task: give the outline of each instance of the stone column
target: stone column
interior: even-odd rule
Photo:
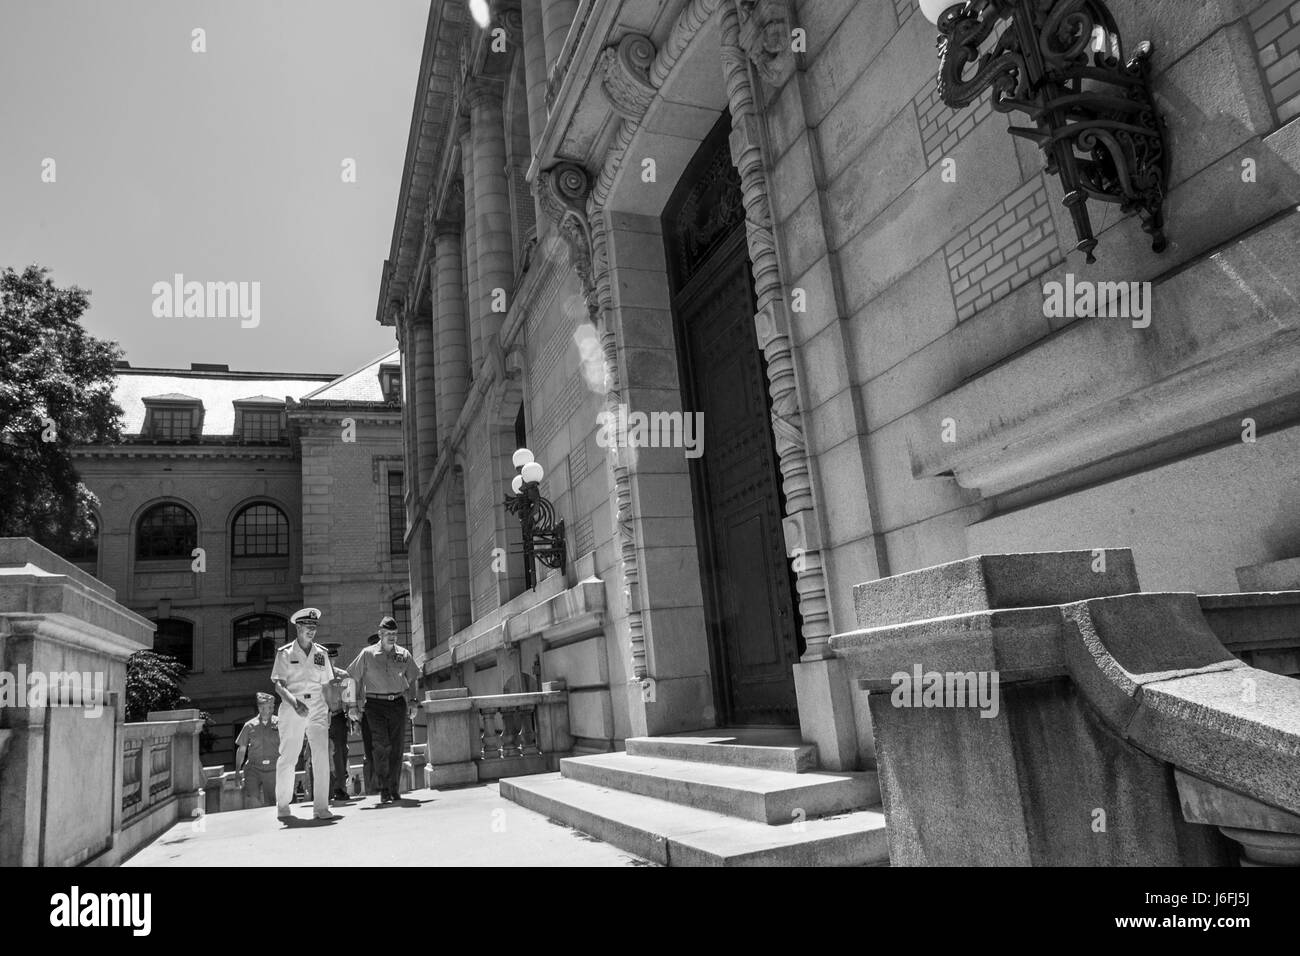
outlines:
[[[545,41],[541,8],[538,3],[525,3],[522,9],[522,47],[529,130],[529,157],[524,169],[525,175],[533,157],[540,151],[549,113],[546,101],[547,77]],[[548,224],[534,189],[534,218],[536,239],[540,242]]]
[[[434,260],[431,267],[430,284],[435,303],[435,319],[434,332],[437,361],[437,397],[440,427],[438,433],[440,442],[448,440],[458,421],[468,393],[470,355],[466,332],[464,291],[462,285],[461,224],[450,220],[437,220],[434,224]]]
[[[525,81],[527,92],[531,152],[536,155],[548,116],[545,98],[547,79],[547,61],[542,9],[537,3],[529,2],[522,6]],[[543,221],[539,211],[537,221],[540,227]]]
[[[472,329],[477,325],[476,339],[478,348],[473,357],[476,369],[490,339],[499,334],[504,316],[504,311],[492,311],[494,299],[500,300],[495,290],[504,290],[507,297],[513,289],[513,253],[511,231],[510,194],[506,171],[506,149],[502,103],[502,87],[497,83],[478,78],[467,87],[466,97],[471,113],[475,231],[474,260],[478,274],[478,298],[472,305]]]
[[[480,339],[479,304],[479,271],[477,251],[477,235],[476,202],[474,182],[474,154],[470,118],[462,115],[459,122],[458,129],[464,200],[464,259],[467,273],[466,306],[470,336],[471,368],[477,368],[482,355]]]
[[[541,0],[546,66],[548,77],[555,68],[565,40],[572,26],[578,6],[578,0]]]
[[[415,520],[414,502],[419,499],[420,487],[417,460],[417,435],[416,426],[418,411],[414,388],[415,372],[414,342],[406,313],[401,310],[401,303],[395,300],[390,305],[398,340],[401,360],[402,414],[405,498],[408,527],[413,527]]]
[[[416,410],[415,424],[417,453],[415,457],[421,495],[430,487],[436,461],[438,432],[437,421],[434,334],[432,320],[414,313],[409,318],[409,333],[414,361],[413,366],[414,394]]]

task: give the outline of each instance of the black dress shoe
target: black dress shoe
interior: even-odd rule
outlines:
[[[348,801],[350,798],[346,791],[337,788],[332,795],[333,799],[344,801]]]

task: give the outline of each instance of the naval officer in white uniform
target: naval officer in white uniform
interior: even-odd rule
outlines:
[[[326,647],[313,641],[322,612],[315,608],[304,608],[292,615],[291,620],[297,630],[297,638],[277,651],[272,671],[271,678],[284,704],[279,711],[279,753],[276,769],[277,816],[282,819],[292,818],[289,804],[293,795],[296,762],[301,751],[304,732],[309,740],[312,764],[314,817],[318,819],[334,819],[329,807],[329,748],[328,735],[329,711],[322,688],[336,678]]]

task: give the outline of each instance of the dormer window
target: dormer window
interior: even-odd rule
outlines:
[[[154,441],[171,442],[196,441],[202,432],[203,408],[201,401],[185,396],[161,396],[156,398],[145,398],[146,416],[142,432],[143,436]]]
[[[381,387],[385,402],[401,404],[401,379],[400,366],[393,364],[387,364],[380,367],[379,375]]]
[[[278,442],[284,439],[284,411],[282,402],[262,398],[235,402],[235,434],[241,441],[258,443],[263,442]]]

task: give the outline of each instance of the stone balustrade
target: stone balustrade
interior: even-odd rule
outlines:
[[[510,776],[558,770],[559,758],[570,755],[574,741],[569,729],[568,694],[562,681],[544,683],[542,691],[470,697],[466,687],[427,692],[421,707],[427,742],[417,746],[408,763],[414,776],[418,761],[422,761],[423,786],[437,788],[461,785]]]
[[[1215,633],[1233,631],[1238,644],[1251,644],[1244,630],[1294,604],[1293,596],[1237,596],[1204,603],[1191,593],[1142,593],[1129,550],[981,556],[861,585],[853,593],[861,629],[831,639],[853,684],[860,727],[869,711],[889,831],[891,863],[903,865],[1224,865],[1240,855],[1243,865],[1300,864],[1300,683],[1234,658]]]

